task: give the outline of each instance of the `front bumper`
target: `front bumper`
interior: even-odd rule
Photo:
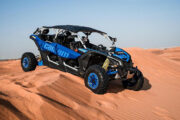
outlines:
[[[139,76],[142,74],[138,69],[137,67],[132,67],[128,68],[116,67],[118,68],[114,68],[107,71],[107,74],[110,76],[114,76],[114,79],[120,79],[125,80],[130,79],[134,77],[134,75]]]

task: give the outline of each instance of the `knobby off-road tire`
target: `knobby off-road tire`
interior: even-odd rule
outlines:
[[[138,70],[138,71],[133,77],[133,78],[126,80],[122,82],[123,84],[123,86],[124,88],[132,90],[137,91],[141,89],[142,89],[144,82],[144,78],[142,73]]]
[[[106,93],[108,87],[109,81],[108,76],[106,72],[101,66],[97,65],[93,65],[89,67],[86,71],[84,80],[85,84],[85,86],[89,88],[92,91],[97,94],[102,94]]]
[[[34,54],[29,52],[27,52],[23,54],[21,60],[21,65],[22,69],[26,72],[35,70],[36,66],[37,66],[37,62],[36,58]]]

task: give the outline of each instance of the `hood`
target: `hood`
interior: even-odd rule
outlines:
[[[109,55],[108,52],[112,52],[114,53],[110,56],[116,58],[117,59],[121,59],[123,61],[129,62],[131,59],[130,55],[125,51],[123,49],[115,47],[114,46],[111,50],[106,52],[102,51],[95,50],[91,49],[87,49],[79,48],[78,50],[82,52],[83,53],[85,53],[89,51],[93,51],[101,54],[108,55]]]

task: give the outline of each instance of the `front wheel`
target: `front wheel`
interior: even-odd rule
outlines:
[[[108,76],[105,71],[101,66],[97,65],[93,65],[89,67],[86,71],[85,77],[84,79],[86,87],[87,87],[92,91],[97,94],[104,94],[107,90],[109,82]]]
[[[133,77],[130,79],[125,80],[121,83],[123,83],[123,87],[128,89],[137,91],[141,89],[143,86],[144,82],[144,78],[142,73],[138,70],[137,70]]]
[[[27,52],[28,53],[24,53],[22,56],[21,61],[21,65],[22,69],[26,72],[30,71],[35,70],[36,66],[37,66],[37,62],[36,58],[33,53]]]

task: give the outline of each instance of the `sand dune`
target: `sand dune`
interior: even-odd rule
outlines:
[[[143,73],[145,77],[145,83],[141,91],[134,91],[123,89],[119,81],[113,81],[111,82],[107,93],[103,95],[97,95],[93,93],[85,87],[83,79],[76,76],[43,66],[44,67],[37,67],[36,71],[28,72],[23,72],[20,66],[20,60],[6,61],[0,61],[0,120],[16,120],[20,119],[25,120],[52,120],[75,119],[79,120],[83,119],[92,120],[132,120],[136,119],[149,120],[180,120],[180,47],[175,48],[161,49],[152,49],[130,48],[126,49],[132,56],[134,62]]]

